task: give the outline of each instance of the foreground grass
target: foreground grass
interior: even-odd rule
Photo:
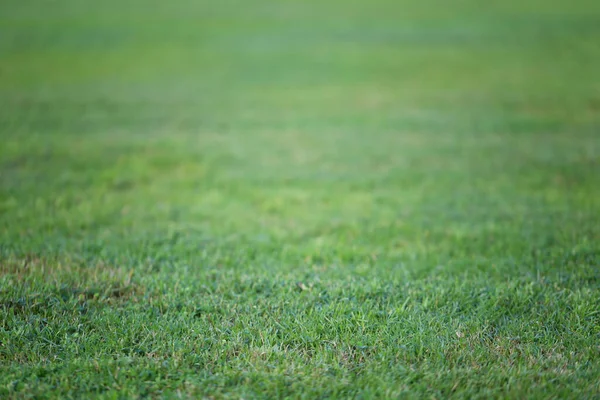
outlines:
[[[0,398],[52,397],[373,397],[588,398],[600,396],[600,200],[599,129],[600,9],[591,2],[508,2],[483,9],[474,1],[461,1],[450,9],[442,2],[309,3],[300,1],[204,4],[184,0],[151,5],[135,1],[94,3],[62,0],[50,8],[42,3],[9,1],[0,5],[0,190]]]

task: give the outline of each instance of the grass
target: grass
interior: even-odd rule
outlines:
[[[600,9],[596,1],[505,1],[483,6],[476,0],[445,1],[222,1],[28,1],[3,0],[0,9],[0,398],[254,398],[595,398],[600,396]]]

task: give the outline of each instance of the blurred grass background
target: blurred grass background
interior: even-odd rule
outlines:
[[[562,217],[589,223],[596,190],[598,143],[598,9],[591,2],[510,2],[482,7],[478,2],[462,1],[447,5],[436,2],[251,2],[140,2],[102,3],[61,1],[50,7],[41,2],[5,2],[2,7],[2,101],[4,242],[12,244],[8,250],[35,245],[36,237],[48,246],[72,246],[95,237],[100,241],[123,236],[164,235],[164,229],[201,231],[218,240],[228,234],[246,237],[299,237],[332,225],[355,225],[356,230],[403,221],[416,229],[447,231],[457,224],[492,224],[503,218],[522,219],[521,225],[506,221],[519,235],[525,226],[549,220],[529,216],[550,206]],[[377,246],[385,246],[387,241],[376,235]],[[29,240],[15,240],[16,235],[29,235]]]

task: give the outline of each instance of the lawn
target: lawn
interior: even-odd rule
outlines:
[[[476,0],[275,1],[3,0],[0,5],[0,398],[438,398],[599,398],[600,390],[600,2],[594,1],[510,0],[486,3]]]

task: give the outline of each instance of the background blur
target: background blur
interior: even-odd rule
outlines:
[[[596,237],[600,103],[600,7],[596,1],[451,1],[156,1],[3,1],[0,7],[1,240],[4,257],[31,253],[72,255],[136,263],[149,257],[236,266],[250,259],[290,272],[316,258],[325,263],[345,262],[342,275],[362,264],[381,269],[381,274],[427,275],[438,265],[464,264],[464,258],[485,260],[495,251],[514,258],[565,239],[573,245]],[[389,267],[413,259],[408,268]]]

